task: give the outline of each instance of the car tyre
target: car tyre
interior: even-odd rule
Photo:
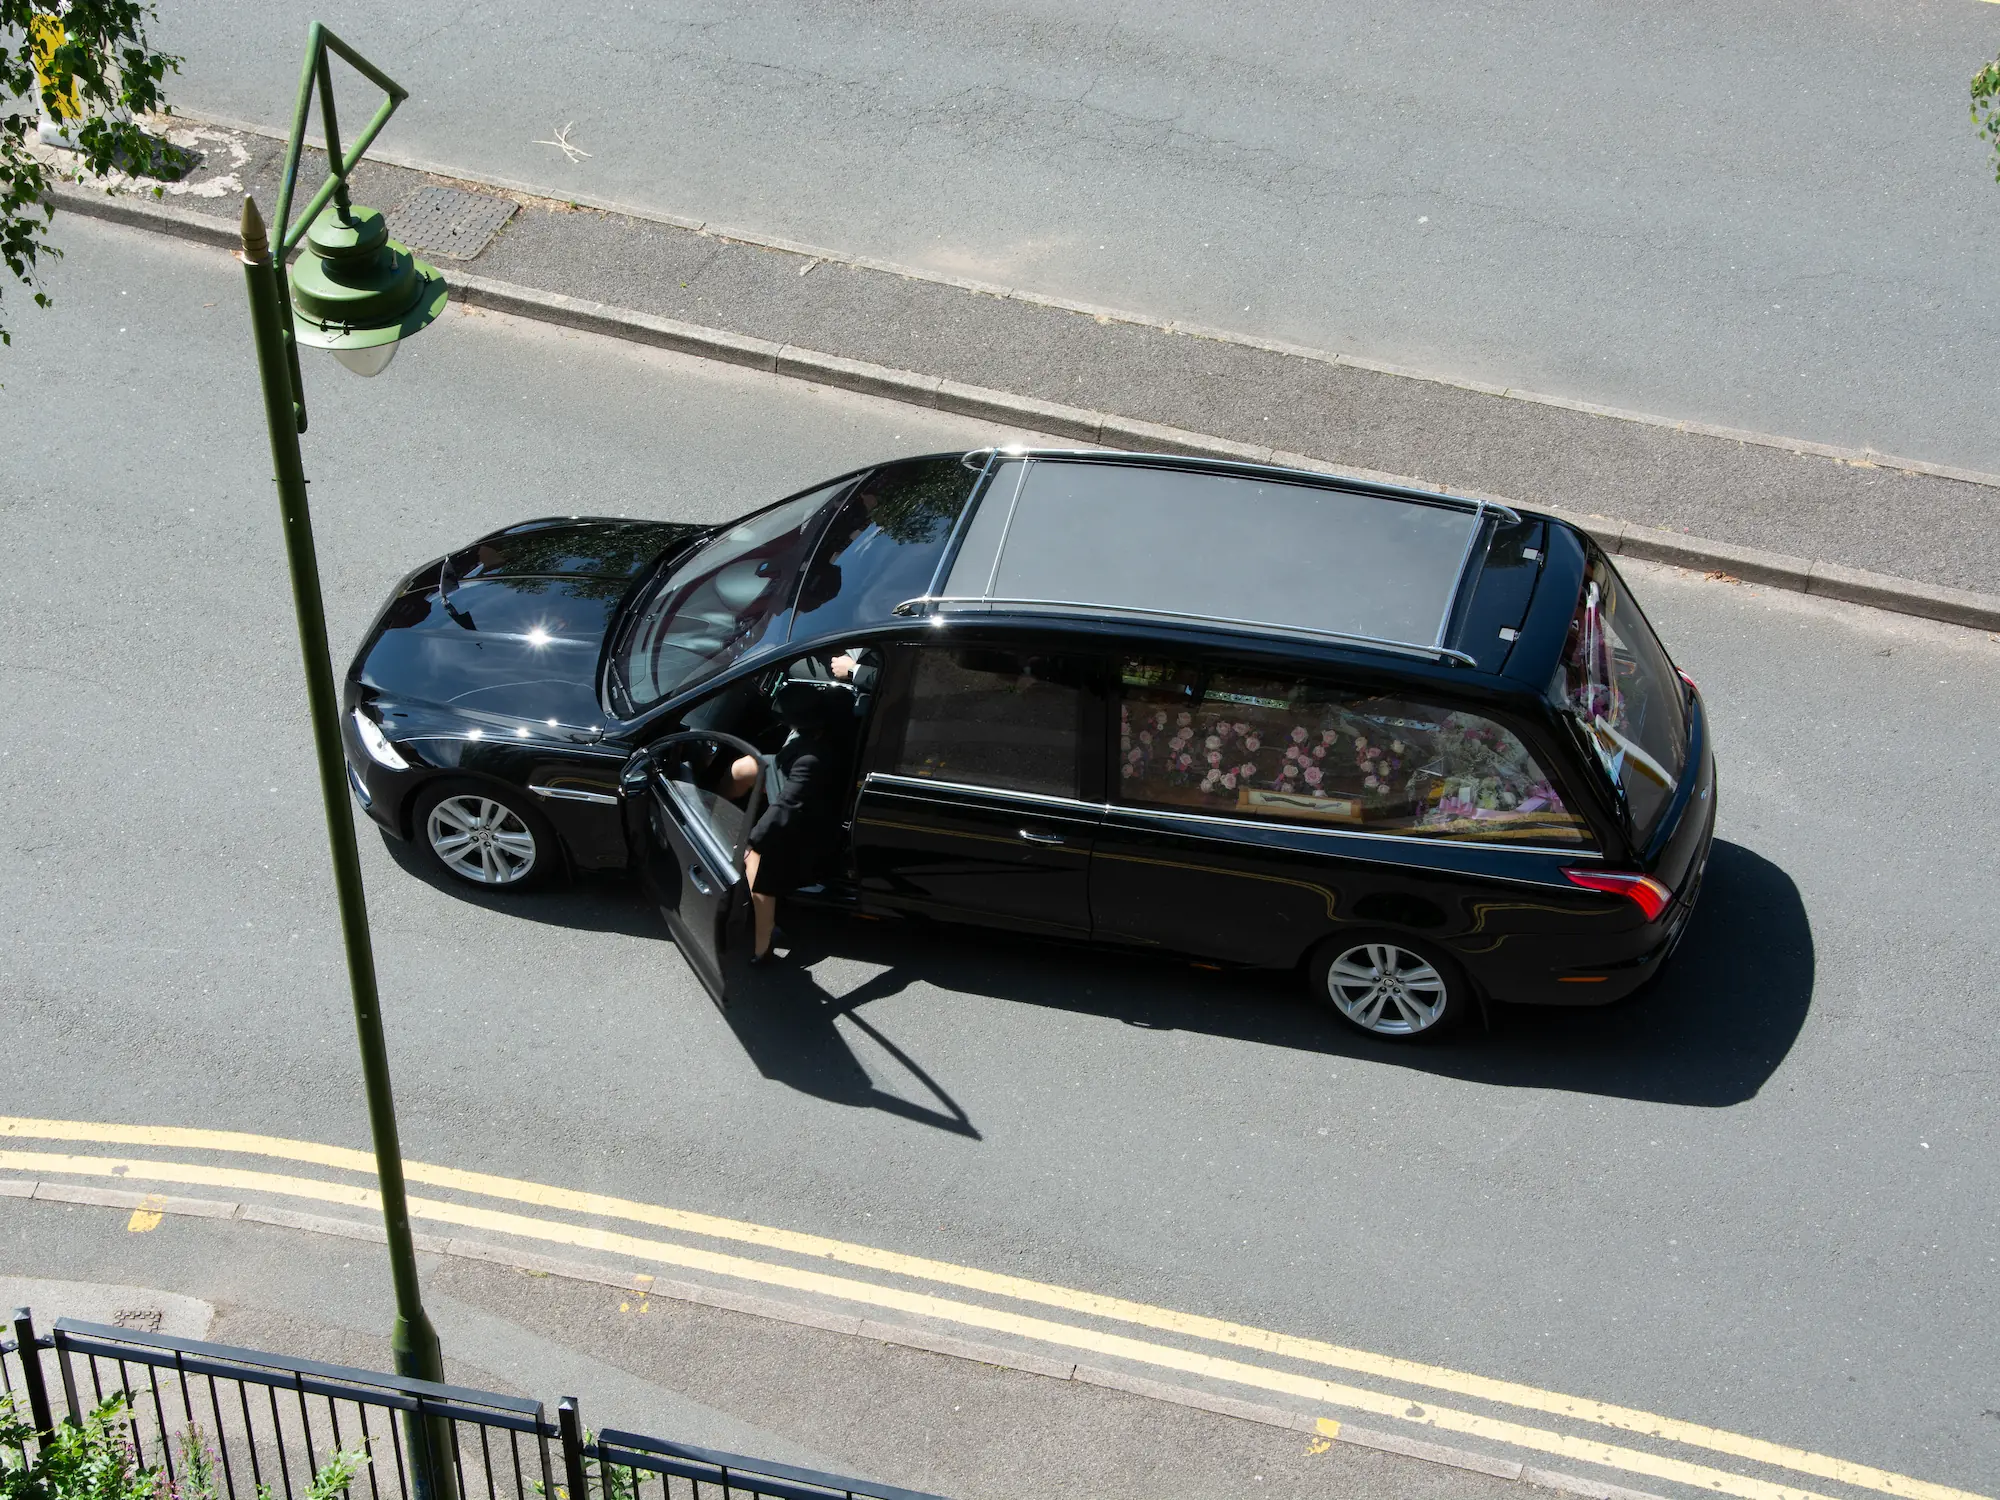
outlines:
[[[491,891],[524,891],[544,886],[562,866],[562,853],[553,829],[523,791],[464,781],[442,781],[425,788],[416,799],[413,817],[413,838],[435,868],[457,882]]]
[[[1434,1040],[1458,1027],[1477,1004],[1463,970],[1436,946],[1397,932],[1342,934],[1320,944],[1307,967],[1311,996],[1357,1030],[1379,1039],[1404,1043]]]

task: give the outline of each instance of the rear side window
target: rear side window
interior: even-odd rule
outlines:
[[[1596,555],[1587,569],[1579,605],[1549,690],[1552,702],[1572,719],[1621,796],[1635,840],[1645,844],[1670,801],[1685,764],[1689,730],[1684,689],[1662,646],[1608,561]]]
[[[1510,728],[1481,716],[1397,697],[1362,695],[1314,682],[1198,668],[1164,661],[1128,659],[1121,666],[1118,796],[1126,803],[1421,837],[1576,847],[1592,842],[1583,819],[1569,810],[1532,754]]]
[[[1072,798],[1077,795],[1082,694],[1074,672],[1055,662],[1005,651],[930,648],[917,653],[902,746],[891,764],[900,775]]]

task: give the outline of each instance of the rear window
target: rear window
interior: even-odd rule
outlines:
[[[1301,822],[1413,837],[1576,847],[1591,842],[1586,825],[1565,803],[1527,747],[1508,727],[1480,715],[1403,698],[1354,692],[1323,684],[1144,659],[1121,663],[1119,798],[1125,803],[1253,818]]]
[[[1634,838],[1643,844],[1651,835],[1669,803],[1684,768],[1689,730],[1683,685],[1658,640],[1608,560],[1598,555],[1588,564],[1579,604],[1549,691],[1555,705],[1572,719],[1621,797]]]

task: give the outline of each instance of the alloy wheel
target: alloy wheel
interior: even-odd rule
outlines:
[[[1354,947],[1336,956],[1327,970],[1326,983],[1329,999],[1346,1018],[1366,1031],[1387,1036],[1412,1036],[1430,1029],[1444,1017],[1449,996],[1447,982],[1436,968],[1416,954],[1389,942],[1372,942]]]
[[[535,866],[538,852],[535,836],[519,814],[502,802],[475,794],[459,794],[440,799],[427,818],[427,837],[437,858],[453,872],[470,881],[491,885],[512,885],[526,878]]]

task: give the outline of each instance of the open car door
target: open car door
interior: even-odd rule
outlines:
[[[657,903],[685,960],[719,1006],[729,999],[725,962],[731,916],[746,904],[747,888],[742,866],[748,833],[761,809],[765,789],[761,773],[742,805],[726,796],[732,763],[745,754],[763,758],[755,746],[734,736],[707,730],[671,735],[639,751],[627,763],[621,777],[629,839],[648,897]]]

